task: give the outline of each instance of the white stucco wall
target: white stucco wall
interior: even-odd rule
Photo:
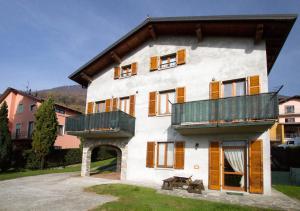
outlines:
[[[149,92],[166,90],[184,86],[186,89],[186,101],[200,100],[209,98],[209,84],[213,78],[218,81],[243,78],[253,75],[260,75],[261,85],[261,92],[268,92],[268,83],[265,44],[262,42],[258,45],[253,45],[253,39],[241,38],[224,38],[206,37],[202,42],[198,43],[196,37],[160,37],[155,41],[150,41],[142,46],[130,55],[123,59],[121,66],[135,62],[138,62],[138,72],[136,76],[128,78],[116,80],[113,79],[114,71],[112,66],[103,71],[93,78],[93,82],[89,85],[87,95],[87,102],[103,100],[114,97],[118,97],[127,96],[135,94],[136,98],[135,115],[136,113],[136,126],[135,136],[128,142],[127,175],[128,180],[154,181],[161,184],[162,179],[175,175],[183,175],[203,179],[206,187],[208,183],[208,148],[210,140],[229,140],[233,139],[242,140],[248,140],[259,137],[264,140],[264,185],[265,193],[269,193],[270,189],[270,163],[269,142],[268,133],[260,134],[207,136],[201,135],[192,137],[182,136],[171,128],[171,116],[157,117],[148,117],[148,104]],[[169,141],[185,141],[185,169],[182,170],[150,168],[146,168],[146,146],[148,141],[154,141],[158,142]],[[182,48],[186,48],[186,64],[173,68],[160,71],[150,72],[149,69],[150,57],[163,55],[173,53]],[[195,143],[200,143],[198,150],[194,149]],[[199,170],[194,168],[195,164],[199,166]]]

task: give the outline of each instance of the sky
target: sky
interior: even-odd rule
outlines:
[[[174,16],[234,15],[249,14],[300,13],[300,0],[184,0],[143,0],[107,0],[53,0],[49,1],[43,0],[0,0],[0,94],[8,87],[25,90],[28,85],[33,91],[67,85],[72,85],[76,83],[67,78],[70,74],[143,21],[148,15],[153,17]],[[300,16],[294,26],[269,76],[269,89],[274,90],[281,85],[285,85],[280,93],[286,95],[300,95]]]

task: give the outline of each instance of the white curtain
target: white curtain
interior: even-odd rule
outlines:
[[[235,172],[241,172],[243,175],[244,173],[244,150],[242,149],[225,149],[224,152],[226,158],[229,163]],[[241,187],[244,187],[244,176],[242,176],[240,183]]]

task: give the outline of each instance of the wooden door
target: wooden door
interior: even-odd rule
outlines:
[[[250,141],[249,154],[249,183],[250,187],[249,191],[252,193],[263,193],[263,158],[262,141],[260,140]]]
[[[212,142],[210,143],[209,154],[209,189],[220,190],[220,149],[219,142]]]

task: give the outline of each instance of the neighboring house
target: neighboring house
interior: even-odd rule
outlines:
[[[5,100],[9,108],[8,109],[9,127],[12,137],[15,146],[21,145],[29,147],[32,140],[32,133],[33,131],[35,118],[34,115],[37,109],[41,104],[43,100],[36,97],[28,93],[11,88],[8,88],[0,97],[0,104],[2,104]],[[80,141],[77,137],[71,136],[65,133],[65,120],[67,116],[80,114],[82,113],[61,105],[55,104],[55,109],[59,125],[58,128],[57,138],[54,145],[57,148],[78,148],[80,144]]]
[[[274,143],[283,143],[295,137],[300,137],[300,95],[299,97],[298,95],[283,99],[279,101],[279,118],[278,123],[273,126],[271,130],[271,141]]]
[[[91,152],[96,146],[109,145],[114,147],[118,150],[117,168],[121,173],[121,179],[158,183],[162,184],[162,180],[172,176],[190,176],[194,179],[201,179],[209,189],[271,194],[270,146],[269,129],[278,118],[278,101],[277,94],[268,92],[268,75],[296,19],[296,15],[263,15],[259,16],[230,16],[149,18],[71,75],[71,79],[87,87],[87,115],[67,118],[66,133],[84,137],[82,169],[81,176],[89,176]]]

